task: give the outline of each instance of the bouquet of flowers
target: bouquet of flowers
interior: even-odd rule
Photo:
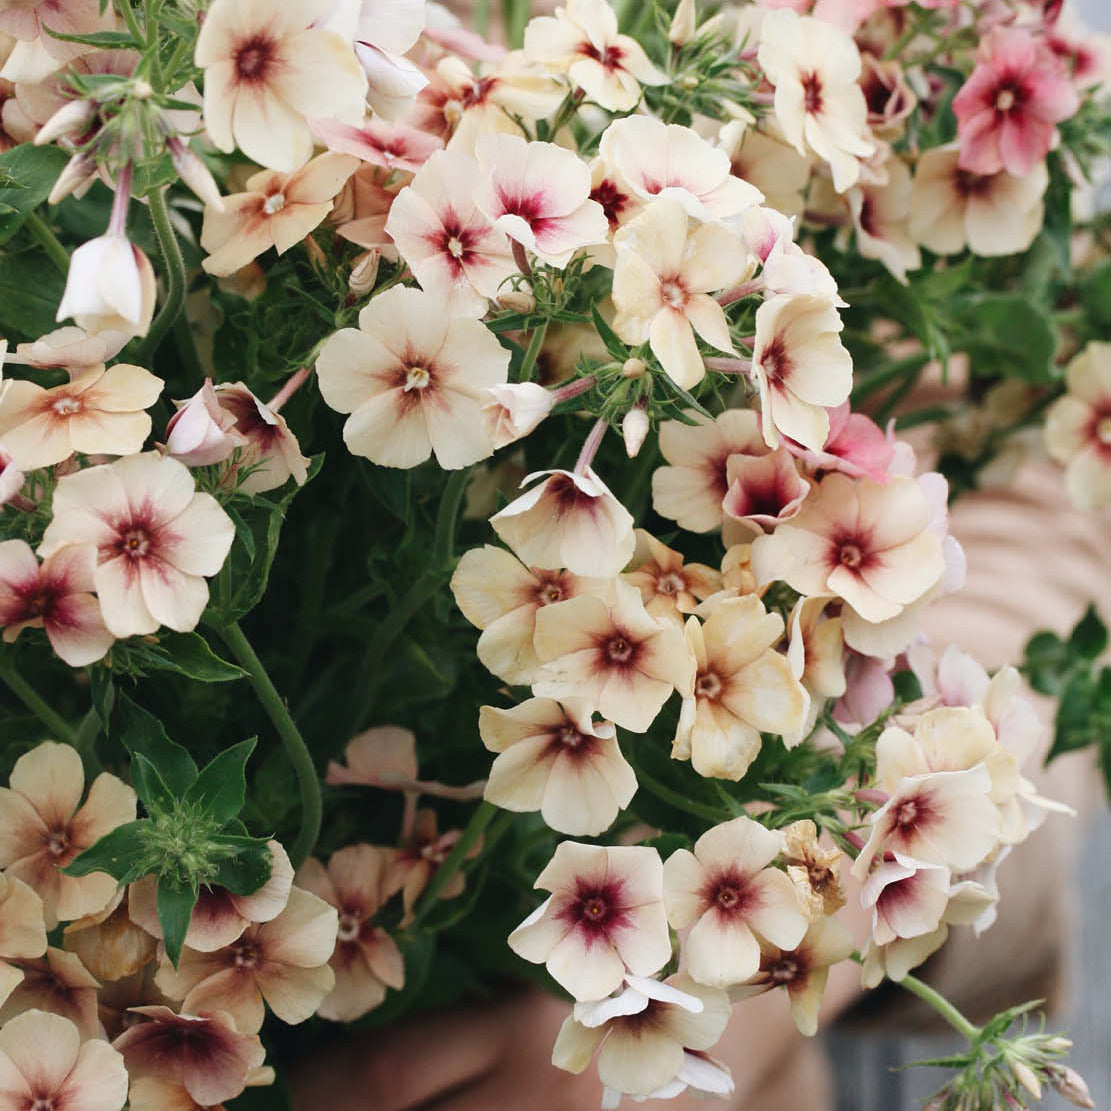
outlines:
[[[966,560],[947,523],[951,497],[1006,478],[1043,441],[1081,512],[1111,506],[1111,226],[1088,182],[1111,145],[1102,49],[1050,0],[828,0],[708,5],[571,0],[545,14],[508,0],[495,35],[482,2],[472,23],[425,0],[0,0],[0,327],[6,335],[0,391],[0,736],[0,1109],[287,1107],[283,1067],[346,1025],[377,1027],[527,978],[568,998],[551,1064],[600,1074],[606,1102],[734,1090],[713,1048],[749,996],[778,990],[802,1034],[814,1035],[830,967],[856,961],[866,989],[891,980],[933,1005],[968,1041],[931,1107],[1023,1107],[1048,1086],[1093,1107],[1061,1036],[1027,1029],[1021,1001],[978,1027],[913,972],[957,929],[987,930],[996,916],[995,868],[1055,809],[1022,772],[1043,731],[1014,666],[990,675],[969,655],[923,637],[923,611],[962,586]],[[1040,633],[1021,667],[1039,690],[1065,694],[1053,753],[1096,744],[1111,775],[1111,670],[1098,664],[1107,635],[1093,609],[1068,641]],[[931,425],[939,463],[925,472],[902,430]],[[864,937],[845,922],[847,898],[868,916]]]

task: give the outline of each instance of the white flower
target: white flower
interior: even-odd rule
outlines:
[[[154,271],[144,252],[129,241],[124,234],[111,232],[80,245],[72,254],[66,285],[56,316],[59,322],[71,316],[78,326],[91,335],[107,331],[136,336],[146,336],[154,312],[156,292]]]

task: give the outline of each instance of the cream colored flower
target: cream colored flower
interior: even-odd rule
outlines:
[[[784,740],[790,748],[792,741],[801,741],[810,733],[820,712],[829,698],[840,698],[846,692],[845,649],[841,616],[831,616],[825,612],[831,603],[828,597],[800,597],[788,619],[789,639],[787,654],[793,673],[810,695],[810,707],[800,735]]]
[[[727,461],[728,490],[722,502],[722,509],[729,522],[737,522],[746,527],[741,538],[757,533],[774,530],[777,525],[796,516],[812,486],[802,475],[795,457],[782,443],[776,450],[750,454],[733,454]],[[727,529],[722,534],[727,543],[737,535]]]
[[[632,569],[621,576],[639,589],[647,612],[656,619],[670,618],[681,623],[685,615],[694,611],[699,603],[721,588],[721,574],[712,568],[699,563],[685,563],[681,554],[665,545],[643,529],[637,529],[637,546],[631,564]]]
[[[743,120],[731,120],[723,125],[717,135],[717,145],[729,155],[732,175],[752,184],[763,193],[767,207],[788,217],[801,216],[804,206],[803,193],[811,177],[810,161],[778,137],[745,124]]]
[[[35,890],[16,877],[0,873],[0,1007],[23,978],[23,973],[15,962],[41,957],[47,950],[47,939],[42,900]]]
[[[857,247],[862,257],[877,259],[901,282],[906,283],[906,272],[921,267],[921,255],[907,228],[912,206],[912,184],[910,172],[903,160],[893,156],[883,164],[888,179],[882,183],[860,182],[846,193],[856,232]]]
[[[331,117],[353,125],[362,122],[368,80],[347,42],[337,33],[314,25],[329,14],[330,0],[285,0],[278,6],[267,0],[215,0],[207,10],[196,45],[195,63],[204,69],[204,119],[209,136],[219,149],[230,153],[237,145],[249,158],[273,170],[292,171],[310,159],[313,143],[307,120],[314,116]]]
[[[1066,466],[1066,484],[1072,500],[1082,509],[1097,509],[1111,506],[1111,343],[1092,340],[1083,351],[1072,359],[1066,370],[1067,393],[1052,404],[1046,417],[1045,438],[1048,451],[1053,459]]]
[[[79,328],[92,335],[106,332],[130,336],[145,336],[152,320],[156,298],[155,276],[149,260],[141,249],[130,242],[122,231],[109,233],[84,243],[72,253],[65,289],[55,317],[59,322],[71,316]]]
[[[326,403],[338,412],[351,414],[342,432],[349,450],[384,466],[412,468],[434,454],[444,469],[458,469],[491,455],[494,449],[481,417],[482,389],[506,382],[510,354],[479,321],[445,315],[440,298],[420,290],[396,287],[373,299],[359,314],[359,328],[345,328],[328,338],[316,362],[320,391]]]

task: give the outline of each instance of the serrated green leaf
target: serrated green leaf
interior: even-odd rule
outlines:
[[[178,964],[190,922],[193,908],[197,901],[199,893],[197,887],[175,886],[161,880],[157,888],[156,905],[166,953],[175,969]]]
[[[136,820],[115,828],[78,855],[64,870],[66,874],[79,877],[96,872],[105,872],[121,883],[130,883],[144,875],[140,862],[144,854],[143,834],[148,823],[144,820]]]
[[[221,826],[235,817],[243,806],[246,791],[245,772],[246,763],[256,744],[256,738],[252,737],[236,744],[220,753],[203,769],[185,794],[184,801],[199,808],[203,814]]]
[[[118,698],[117,711],[119,726],[119,740],[131,754],[141,753],[152,763],[171,792],[178,797],[183,796],[197,778],[198,769],[188,751],[168,738],[160,721],[121,692]]]

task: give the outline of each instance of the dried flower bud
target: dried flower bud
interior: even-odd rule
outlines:
[[[79,132],[84,129],[96,113],[96,105],[90,100],[72,100],[65,104],[53,114],[39,130],[33,141],[35,145],[42,146],[50,143],[59,138]]]
[[[628,458],[635,458],[642,447],[648,433],[650,425],[649,418],[642,402],[627,411],[622,421],[622,433]]]
[[[380,250],[374,249],[365,252],[356,258],[349,275],[348,284],[350,291],[358,297],[366,296],[375,286],[381,254]]]
[[[1050,1073],[1050,1079],[1053,1086],[1058,1093],[1076,1106],[1083,1108],[1092,1108],[1096,1106],[1092,1098],[1088,1087],[1082,1076],[1069,1066],[1054,1066]],[[1054,1039],[1063,1041],[1068,1039]]]
[[[525,313],[531,312],[535,306],[535,299],[532,294],[525,290],[512,290],[498,296],[497,302],[500,307],[509,310]]]
[[[678,4],[669,29],[668,38],[670,43],[676,47],[681,46],[690,41],[694,38],[696,29],[696,15],[695,0],[681,0]]]

